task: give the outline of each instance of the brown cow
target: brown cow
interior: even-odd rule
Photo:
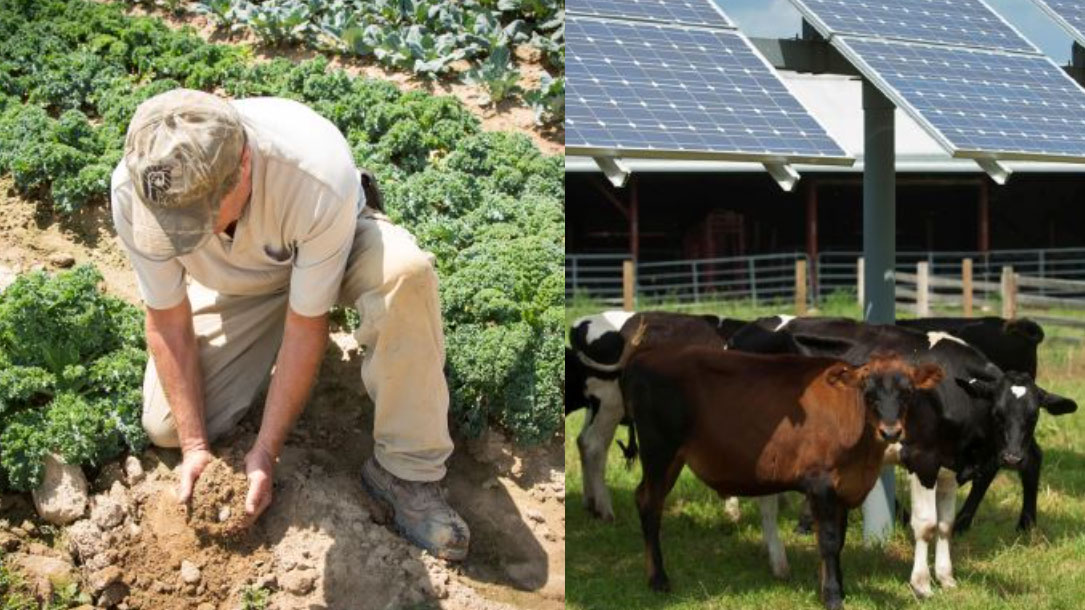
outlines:
[[[719,495],[761,496],[792,490],[806,493],[815,514],[822,565],[820,595],[827,608],[842,608],[843,592],[839,555],[844,543],[847,511],[862,502],[878,477],[887,444],[899,439],[913,391],[933,387],[942,377],[941,368],[930,363],[914,367],[893,356],[879,354],[858,369],[835,359],[785,355],[765,356],[697,347],[635,351],[635,339],[626,354],[621,389],[627,408],[634,418],[641,449],[643,478],[635,493],[646,545],[649,585],[656,590],[669,590],[659,540],[663,502],[685,464]],[[770,545],[770,558],[783,551]]]

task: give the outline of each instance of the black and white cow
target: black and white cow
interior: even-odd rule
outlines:
[[[1043,329],[1032,320],[1024,319],[1009,320],[999,317],[965,318],[939,317],[896,321],[899,326],[925,331],[946,332],[964,341],[981,352],[1002,370],[1024,373],[1035,380],[1037,372],[1037,348],[1044,338]],[[1022,507],[1017,526],[1018,530],[1027,530],[1036,523],[1036,506],[1043,453],[1033,437],[1020,463],[1014,467],[1022,482]],[[996,460],[978,471],[972,482],[969,494],[955,520],[955,532],[961,533],[969,528],[978,507],[1000,467]]]
[[[577,361],[573,384],[580,383],[580,389],[566,385],[566,414],[580,408],[588,408],[584,427],[576,440],[582,466],[584,502],[587,508],[594,516],[607,520],[613,519],[613,509],[609,492],[605,485],[606,454],[619,424],[628,421],[618,383],[621,370],[618,364],[626,342],[643,321],[645,325],[643,344],[648,346],[674,343],[685,345],[707,345],[725,349],[727,338],[745,322],[708,315],[692,315],[664,312],[642,312],[609,311],[577,319],[569,330],[570,349],[567,353],[567,380],[570,379],[569,359],[572,355]]]
[[[754,322],[733,335],[728,347],[746,351],[777,353],[790,351],[807,355],[832,356],[857,365],[884,351],[940,365],[947,378],[932,390],[919,393],[904,419],[904,435],[898,451],[889,456],[911,472],[912,517],[911,521],[916,540],[915,556],[910,584],[919,597],[931,596],[930,572],[927,555],[930,541],[936,538],[935,573],[943,587],[954,587],[949,542],[952,533],[956,486],[970,480],[991,462],[1012,466],[1020,462],[1032,438],[1038,411],[1042,408],[1056,415],[1077,410],[1074,401],[1045,392],[1025,373],[1005,372],[961,339],[940,331],[923,332],[887,325],[870,325],[847,319],[771,317]]]

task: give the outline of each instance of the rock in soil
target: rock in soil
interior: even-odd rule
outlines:
[[[235,452],[221,458],[216,458],[206,467],[194,486],[188,517],[189,525],[199,534],[218,538],[235,536],[246,529],[251,523],[245,510],[244,503],[248,488],[248,481],[244,473],[243,458]]]
[[[40,517],[53,525],[66,525],[82,516],[86,508],[88,496],[88,483],[80,467],[63,463],[57,456],[48,455],[45,460],[44,479],[40,486],[32,491],[32,495],[35,507]]]
[[[75,581],[74,567],[68,562],[58,558],[20,553],[15,553],[4,557],[23,574],[37,596],[46,599],[50,598],[55,587],[62,587]]]
[[[200,582],[201,576],[200,569],[195,564],[185,559],[181,564],[180,573],[182,581],[187,584],[196,584]]]

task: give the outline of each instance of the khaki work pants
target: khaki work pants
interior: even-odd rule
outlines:
[[[341,304],[355,306],[361,316],[361,325],[355,335],[363,351],[360,377],[376,407],[374,429],[375,457],[383,467],[401,479],[433,482],[445,476],[445,462],[454,448],[447,427],[448,391],[443,371],[444,344],[432,254],[421,251],[408,231],[391,223],[385,216],[364,207],[358,217],[356,231],[339,298]],[[212,441],[234,428],[253,404],[268,378],[283,336],[289,294],[242,296],[221,294],[192,281],[188,288],[204,379],[206,427]],[[143,425],[154,445],[173,448],[179,444],[173,418],[152,360],[147,366],[144,383]]]

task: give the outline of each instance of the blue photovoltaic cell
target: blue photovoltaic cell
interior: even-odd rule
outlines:
[[[1065,22],[1064,26],[1070,26],[1072,35],[1080,42],[1085,42],[1085,0],[1034,0],[1042,7]]]
[[[567,13],[619,18],[643,19],[672,24],[676,23],[717,27],[734,27],[732,23],[717,9],[712,0],[572,0],[567,6]]]
[[[1005,23],[1000,17],[978,0],[791,0],[799,10],[812,21],[823,25],[823,34],[847,35],[908,40],[914,41],[1038,53],[1037,49]]]
[[[728,30],[707,30],[569,16],[566,35],[569,51],[567,67],[566,145],[572,154],[590,154],[594,151],[620,151],[630,157],[632,151],[667,151],[673,153],[715,153],[725,155],[801,157],[830,160],[847,156],[811,117],[739,33]]]
[[[899,104],[903,102],[919,120],[928,122],[956,152],[992,152],[1001,158],[1069,157],[1085,159],[1085,93],[1056,65],[1044,56],[1021,54],[1008,54],[996,51],[839,37],[835,42],[842,51],[853,60],[863,73]]]

